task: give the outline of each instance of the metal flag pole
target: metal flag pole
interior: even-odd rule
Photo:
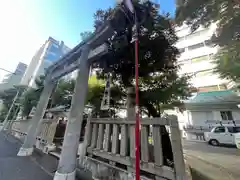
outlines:
[[[133,33],[132,40],[135,44],[135,102],[136,100],[135,105],[135,159],[136,157],[135,164],[135,170],[136,180],[140,180],[140,149],[139,151],[140,145],[140,125],[139,106],[139,87],[138,89],[139,83],[138,85],[139,73],[138,69],[139,63],[139,58],[138,53],[139,49],[138,44],[139,43],[138,38],[138,22],[136,12],[133,5],[131,0],[125,0],[124,3],[126,6],[132,13],[134,17]]]
[[[137,22],[136,13],[135,16],[135,53],[135,89],[135,93],[136,107],[135,112],[136,110],[135,119],[136,123],[135,124],[135,153],[136,159],[135,163],[136,173],[136,180],[140,180],[140,152],[139,147],[140,149],[140,124],[139,107],[139,90],[138,86],[139,86],[138,82],[139,76],[139,63],[138,50],[139,52],[138,43],[139,43],[138,38],[138,26]]]
[[[135,159],[136,157],[135,164],[135,174],[136,180],[140,180],[140,149],[139,151],[140,145],[140,125],[139,106],[139,87],[138,89],[139,83],[138,85],[139,73],[138,69],[139,63],[139,58],[138,53],[139,49],[138,44],[139,43],[138,38],[138,22],[136,12],[133,5],[131,0],[123,0],[123,2],[125,5],[131,12],[134,18],[133,30],[132,42],[136,43],[135,44],[135,102],[136,100],[135,105]]]
[[[139,107],[139,100],[138,83],[138,39],[136,39],[135,42],[135,77],[136,85],[135,83],[136,104],[135,121],[136,119],[135,130],[135,148],[136,164],[135,163],[136,169],[136,180],[140,180],[140,151],[139,153],[140,143],[139,141],[140,137],[139,138],[140,130],[140,124]]]

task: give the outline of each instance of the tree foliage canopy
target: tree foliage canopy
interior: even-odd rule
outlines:
[[[239,62],[240,30],[239,21],[240,23],[240,1],[238,0],[178,0],[178,6],[176,12],[176,22],[181,25],[184,22],[192,26],[192,30],[196,30],[200,25],[207,27],[214,21],[217,25],[216,33],[212,38],[213,43],[220,46],[220,50],[216,57],[216,72],[220,74],[222,78],[227,78],[235,80],[240,78],[239,73],[237,70],[239,66]]]
[[[1,92],[0,93],[1,106],[2,106],[0,110],[0,121],[3,121],[5,118],[12,104],[14,99],[18,92],[18,97],[20,97],[23,92],[24,91],[26,87],[24,86],[17,86],[14,88],[7,89]],[[20,98],[16,99],[15,104],[13,106],[12,111],[11,111],[9,116],[8,119],[13,119],[14,115],[15,115],[18,108],[17,109],[17,104],[21,101],[18,99]]]
[[[56,87],[51,96],[48,104],[48,108],[53,107],[55,107],[63,105],[70,108],[72,96],[74,91],[75,84],[75,80],[73,79],[68,80],[66,79],[60,79],[57,84]],[[23,95],[20,102],[22,107],[23,112],[23,116],[28,116],[30,112],[33,107],[36,107],[43,89],[43,84],[44,78],[42,77],[36,80],[37,88],[38,89],[29,88]],[[97,79],[96,76],[91,76],[89,79],[89,85],[87,98],[86,103],[97,108],[95,109],[100,111],[101,100],[104,89],[104,81],[100,80]]]
[[[29,88],[25,91],[24,92],[20,99],[20,104],[22,108],[22,115],[24,116],[28,116],[34,106],[35,108],[37,104],[43,90],[44,86],[44,84],[45,76],[41,76],[35,80],[36,88]]]
[[[92,32],[90,31],[86,31],[81,33],[80,34],[82,41],[86,40],[88,37],[92,35]]]
[[[158,14],[158,9],[151,3],[151,11],[150,15],[146,21],[146,24],[141,25],[139,36],[139,57],[140,99],[140,105],[148,110],[148,114],[155,117],[160,115],[160,105],[166,103],[170,104],[176,102],[180,102],[180,100],[187,98],[190,94],[189,90],[190,86],[188,82],[189,77],[184,76],[180,77],[177,75],[178,67],[176,63],[179,52],[177,48],[173,45],[177,40],[171,21],[171,18],[167,15],[162,15]],[[126,92],[126,87],[133,86],[135,82],[134,78],[135,72],[134,44],[130,43],[132,36],[131,29],[129,26],[121,35],[116,37],[108,42],[112,52],[101,58],[107,62],[105,63],[96,64],[95,67],[99,68],[98,73],[99,77],[104,78],[104,74],[111,72],[113,79],[113,83],[121,89],[121,90]],[[94,14],[95,22],[95,29],[112,13],[112,9],[105,10],[99,10]]]

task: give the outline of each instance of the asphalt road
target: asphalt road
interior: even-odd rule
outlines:
[[[222,147],[224,146],[218,147],[214,147],[207,144],[208,143],[196,142],[189,141],[183,140],[183,145],[184,153],[189,156],[212,165],[212,166],[221,170],[222,172],[227,173],[230,178],[236,180],[240,179],[240,150],[232,147]]]
[[[15,139],[5,135],[6,134],[0,133],[0,180],[52,180],[53,178],[41,165],[36,163],[34,158],[26,157],[19,157],[18,158],[17,153],[20,147],[20,143]]]

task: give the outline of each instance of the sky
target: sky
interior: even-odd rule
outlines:
[[[40,47],[48,38],[50,36],[60,41],[62,40],[68,47],[72,48],[78,44],[81,40],[80,35],[81,32],[93,30],[93,14],[98,8],[105,9],[115,4],[115,0],[9,0],[5,1],[0,1],[0,54],[1,52],[0,61],[0,67],[10,71],[14,71],[19,61],[29,64],[33,56]],[[174,0],[152,0],[155,2],[160,4],[160,12],[169,12],[173,14],[175,9]],[[0,70],[0,81],[7,72]]]

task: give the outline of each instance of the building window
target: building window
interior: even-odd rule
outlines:
[[[185,40],[185,36],[180,37],[178,38],[178,42]]]
[[[226,90],[227,88],[225,84],[220,85],[218,86],[219,88],[219,90]]]
[[[198,92],[204,92],[215,91],[219,90],[217,85],[215,86],[210,86],[200,87],[198,88]]]
[[[233,120],[232,112],[230,111],[220,111],[221,116],[222,120]]]
[[[208,31],[208,29],[202,29],[204,30],[196,31],[195,32],[190,34],[187,36],[186,37],[187,40],[192,40],[197,37],[201,36],[204,37]]]
[[[198,62],[202,61],[209,60],[209,55],[203,55],[205,56],[201,56],[194,58],[192,58],[192,62]]]
[[[180,48],[179,51],[181,53],[185,52],[185,48]]]
[[[198,88],[198,92],[207,92],[211,91],[226,90],[227,89],[225,85],[215,85],[211,86],[206,86],[200,87]]]
[[[203,43],[199,43],[188,47],[188,50],[192,50],[197,49],[203,47],[204,47],[204,43],[202,42]]]
[[[208,70],[204,70],[196,72],[196,77],[200,77],[208,75],[211,75],[212,73],[212,69],[206,69]]]

